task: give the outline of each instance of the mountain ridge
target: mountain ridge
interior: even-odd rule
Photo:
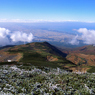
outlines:
[[[5,45],[6,48],[1,49],[0,52],[2,52],[2,54],[0,54],[1,57],[0,57],[3,63],[9,61],[7,60],[16,61],[18,63],[28,64],[26,63],[28,63],[39,66],[44,66],[59,67],[64,68],[68,70],[70,70],[69,68],[73,66],[77,66],[75,64],[69,61],[65,58],[67,54],[66,53],[62,53],[59,49],[52,45],[47,42],[32,42],[34,43],[29,43],[22,45],[17,45],[12,47],[12,46],[7,48]]]

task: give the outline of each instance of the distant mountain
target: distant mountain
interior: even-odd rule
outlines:
[[[0,47],[0,49],[2,49],[10,47],[14,47],[16,45],[5,45],[7,46]]]
[[[69,51],[69,53],[66,58],[71,61],[75,63],[76,64],[84,64],[90,66],[95,66],[95,46],[93,45],[88,45],[86,46],[80,47],[75,49],[71,51]]]
[[[95,46],[93,45],[85,45],[87,46],[80,47],[73,50],[73,52],[81,53],[86,54],[88,54],[95,55]]]
[[[7,60],[15,61],[21,64],[23,63],[24,64],[30,64],[40,66],[58,67],[64,68],[70,70],[70,67],[76,66],[75,64],[69,61],[65,58],[67,55],[68,54],[64,53],[54,46],[50,44],[47,42],[33,42],[35,43],[30,43],[23,45],[11,46],[7,46],[3,47],[0,51],[1,52],[0,57],[0,61],[3,62],[3,63],[9,61]]]

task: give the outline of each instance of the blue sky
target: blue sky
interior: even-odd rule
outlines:
[[[24,20],[32,21],[30,20],[37,21],[42,21],[40,20],[45,21],[81,21],[88,22],[92,21],[90,22],[95,22],[95,0],[0,0],[0,20],[3,21],[26,21]]]

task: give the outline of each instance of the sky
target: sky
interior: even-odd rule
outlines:
[[[34,21],[32,22],[41,21],[52,21],[50,22],[59,21],[73,21],[90,22],[95,22],[95,0],[0,0],[0,19],[1,23],[3,21],[7,22],[7,21],[11,22],[10,21],[14,22],[18,21],[16,22],[21,22],[26,21],[24,22],[29,22]]]
[[[95,0],[0,0],[0,22],[25,22],[27,25],[27,22],[31,23],[32,22],[54,22],[54,23],[48,23],[51,25],[47,26],[49,25],[45,23],[42,23],[46,25],[45,27],[43,24],[42,28],[52,29],[50,28],[52,28],[59,31],[66,32],[76,33],[75,37],[71,39],[69,43],[73,45],[77,45],[81,43],[80,42],[81,39],[84,44],[95,44],[95,6]],[[0,27],[0,45],[2,44],[3,46],[7,44],[13,44],[21,41],[22,42],[32,42],[35,37],[34,36],[32,33],[32,30],[30,33],[26,33],[23,31],[16,31],[18,30],[12,31],[4,27]],[[62,22],[57,24],[57,26],[58,27],[54,26],[55,22]],[[38,25],[40,28],[41,23]],[[88,23],[85,23],[86,22]]]

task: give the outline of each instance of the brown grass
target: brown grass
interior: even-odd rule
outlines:
[[[50,61],[58,61],[58,58],[55,58],[51,56],[47,56],[47,60]]]
[[[87,65],[94,66],[95,66],[95,55],[90,55],[78,53],[72,53],[70,54],[66,57],[68,61],[69,60],[73,62],[73,63],[78,64],[80,62],[86,63],[85,62],[86,59],[86,62],[87,60]],[[83,59],[85,59],[84,61]]]

